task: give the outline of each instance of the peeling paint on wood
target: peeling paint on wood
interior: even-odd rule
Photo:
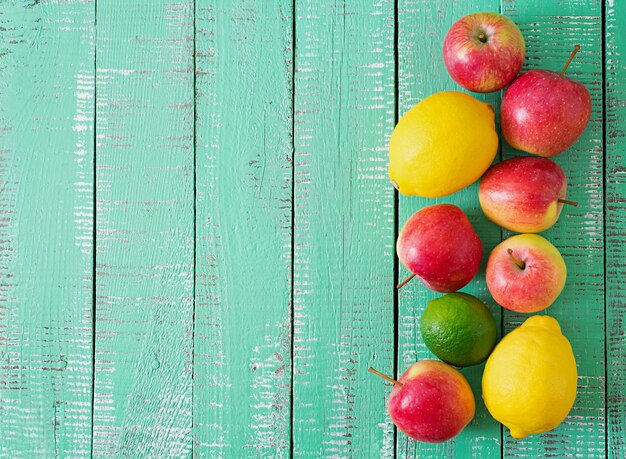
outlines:
[[[558,222],[542,234],[562,252],[568,271],[568,277],[564,291],[554,304],[543,313],[555,317],[572,345],[578,366],[578,394],[573,408],[566,420],[556,429],[548,433],[518,441],[513,440],[505,429],[504,456],[548,457],[555,454],[562,457],[604,457],[606,429],[605,412],[604,304],[603,197],[603,132],[601,30],[601,3],[581,1],[549,4],[538,0],[503,2],[503,12],[519,24],[527,44],[527,57],[524,69],[543,68],[559,71],[576,43],[581,45],[581,50],[567,70],[567,75],[585,84],[591,95],[593,109],[590,122],[584,134],[571,148],[554,159],[564,170],[568,179],[568,198],[579,203],[578,207],[565,209]],[[525,319],[525,315],[509,313],[504,314],[505,327],[508,332]],[[505,145],[504,156],[509,157],[520,153]]]
[[[292,152],[292,1],[261,2],[248,0],[232,3],[216,0],[197,3],[196,18],[197,44],[197,244],[194,394],[194,456],[199,457],[223,458],[246,457],[290,457],[291,335]]]
[[[31,6],[32,1],[0,2],[0,457],[21,458],[48,457],[89,457],[91,447],[92,331],[93,157],[94,75],[93,69],[94,37],[94,2],[68,1],[50,1]]]
[[[386,398],[391,388],[366,371],[370,364],[387,373],[393,373],[394,347],[393,298],[394,222],[393,189],[387,175],[387,146],[394,122],[394,1],[361,2],[303,1],[296,3],[295,143],[294,328],[294,369],[293,404],[294,456],[314,458],[365,457],[393,457],[393,428],[386,414]]]
[[[624,283],[626,276],[626,253],[625,249],[626,227],[626,83],[624,76],[626,72],[626,28],[626,10],[612,0],[606,0],[605,64],[606,80],[604,85],[606,110],[605,117],[605,220],[606,226],[605,231],[606,337],[607,406],[606,406],[608,445],[608,457],[615,459],[626,457],[626,364],[625,319],[626,294]]]
[[[424,98],[438,91],[463,89],[450,78],[444,66],[442,55],[443,40],[448,29],[458,18],[475,11],[499,11],[499,2],[490,0],[475,2],[471,5],[464,1],[450,1],[400,0],[398,11],[398,48],[399,112],[400,116]],[[461,434],[451,441],[441,444],[429,444],[417,442],[399,432],[397,443],[397,457],[406,458],[431,457],[448,457],[479,458],[499,456],[501,447],[501,426],[490,417],[481,398],[481,378],[484,365],[462,369],[462,374],[467,378],[475,394],[477,409],[475,418]],[[478,200],[478,182],[446,198],[433,199],[399,196],[399,228],[416,211],[426,206],[442,202],[455,204],[464,210],[481,239],[484,247],[483,263],[475,279],[462,290],[475,296],[486,302],[499,324],[501,308],[493,302],[486,287],[484,275],[484,267],[490,250],[500,242],[500,228],[488,221],[482,213]],[[429,290],[415,279],[399,291],[398,370],[399,375],[417,360],[434,357],[423,343],[419,330],[419,320],[429,300],[442,296]],[[490,103],[498,113],[500,94],[496,93],[478,97]],[[400,265],[399,278],[405,278],[409,271]]]
[[[622,457],[626,456],[623,292],[625,219],[624,94],[625,13],[617,1],[565,0],[376,0],[372,3],[355,0],[240,0],[6,0],[0,2],[0,457],[212,457],[403,458],[432,457]],[[446,29],[461,16],[478,10],[501,11],[520,25],[528,47],[525,68],[560,69],[574,44],[583,46],[567,73],[589,87],[594,109],[588,130],[572,148],[555,159],[569,176],[568,198],[578,201],[545,235],[561,250],[568,266],[568,283],[560,299],[545,313],[557,317],[577,356],[580,388],[574,409],[560,428],[516,442],[488,415],[480,398],[481,366],[462,370],[472,384],[478,405],[476,418],[458,438],[440,445],[417,443],[394,431],[385,409],[390,388],[367,372],[370,364],[387,373],[402,372],[418,359],[432,357],[419,336],[419,318],[428,300],[437,296],[415,280],[399,291],[397,325],[394,316],[394,230],[420,207],[447,201],[463,207],[483,241],[486,255],[508,233],[487,221],[479,210],[476,184],[447,198],[431,200],[400,196],[396,216],[393,189],[387,179],[387,145],[396,117],[433,92],[459,88],[446,73],[440,50]],[[486,301],[506,333],[526,318],[495,306],[486,289],[482,272],[465,290]],[[481,97],[499,110],[500,93]],[[504,144],[501,157],[520,154]]]
[[[98,1],[97,16],[97,157],[96,312],[93,451],[95,457],[183,457],[192,451],[192,364],[194,233],[194,176],[193,1],[173,2],[155,0],[127,1]]]

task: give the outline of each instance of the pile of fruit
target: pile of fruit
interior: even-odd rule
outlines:
[[[519,29],[511,20],[497,13],[474,13],[460,19],[449,29],[443,44],[443,60],[452,78],[467,90],[483,93],[506,89],[502,98],[500,123],[503,136],[512,147],[535,155],[511,158],[492,166],[499,146],[492,107],[467,94],[454,91],[435,93],[418,103],[402,117],[391,136],[389,173],[391,181],[401,194],[433,198],[447,196],[481,179],[478,198],[485,217],[506,229],[518,233],[493,248],[486,264],[486,284],[495,302],[509,310],[530,314],[545,309],[557,299],[566,284],[566,265],[558,249],[538,233],[556,224],[564,204],[577,205],[566,199],[567,178],[560,166],[549,159],[567,150],[585,130],[591,114],[591,97],[584,85],[563,75],[580,46],[575,48],[562,71],[532,70],[518,76],[525,56],[525,41]],[[471,281],[480,268],[484,245],[461,208],[450,204],[437,204],[423,208],[410,217],[401,230],[397,242],[398,259],[413,275],[399,286],[416,277],[429,289],[446,294],[428,303],[420,320],[420,333],[428,349],[441,360],[422,360],[412,365],[397,381],[370,368],[370,370],[395,384],[388,401],[389,416],[401,431],[422,442],[445,442],[456,435],[474,418],[475,398],[467,381],[456,368],[486,362],[482,380],[482,396],[491,415],[509,428],[514,439],[552,430],[566,418],[576,398],[577,370],[572,349],[555,319],[545,315],[532,316],[497,343],[496,323],[485,304],[469,294],[457,292]]]

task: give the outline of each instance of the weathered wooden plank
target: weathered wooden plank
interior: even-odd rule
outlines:
[[[393,190],[387,177],[387,145],[394,122],[394,1],[361,2],[356,0],[342,2],[305,0],[296,2],[295,142],[295,204],[293,432],[295,457],[393,457],[393,428],[386,414],[386,398],[390,389],[383,381],[366,372],[369,365],[392,374],[394,363],[393,273],[394,245]]]
[[[615,459],[626,457],[626,351],[625,332],[626,292],[622,283],[626,277],[626,248],[624,244],[626,237],[626,162],[624,153],[626,145],[626,132],[625,128],[626,112],[626,31],[623,26],[626,22],[626,10],[617,6],[616,2],[610,0],[606,2],[605,65],[605,144],[605,254],[606,322],[607,414],[608,457]]]
[[[456,20],[467,14],[478,11],[499,11],[499,1],[481,0],[470,5],[464,1],[456,0],[452,1],[400,0],[398,11],[399,94],[399,115],[403,114],[422,99],[438,91],[463,89],[450,78],[445,68],[442,55],[443,40],[448,29]],[[501,426],[489,416],[481,397],[481,380],[484,364],[461,370],[472,386],[477,406],[475,418],[459,436],[448,442],[436,445],[417,442],[398,432],[397,455],[403,458],[432,457],[457,457],[470,458],[499,457],[501,445]],[[484,248],[483,264],[476,277],[463,291],[474,295],[487,303],[494,316],[496,323],[500,322],[500,307],[493,302],[486,287],[484,275],[484,268],[489,251],[501,240],[500,228],[488,221],[482,213],[478,200],[478,182],[446,198],[433,199],[399,196],[399,227],[416,211],[426,206],[442,202],[454,203],[464,210],[482,240]],[[441,295],[429,290],[418,281],[413,281],[399,290],[399,329],[398,370],[399,374],[417,360],[434,357],[423,343],[419,330],[419,319],[428,301]],[[501,94],[495,93],[484,96],[475,96],[491,104],[497,112]],[[401,279],[411,274],[401,265],[398,273]]]
[[[94,457],[182,457],[190,453],[192,445],[192,343],[194,240],[194,143],[193,2],[156,0],[133,1],[114,0],[97,3],[97,129],[96,300],[96,352],[93,441]]]
[[[569,457],[605,457],[605,415],[604,306],[603,171],[601,17],[601,3],[581,0],[566,2],[547,2],[540,0],[517,0],[501,4],[503,12],[519,24],[527,44],[527,57],[525,69],[542,68],[559,71],[576,43],[583,47],[567,71],[568,75],[584,83],[592,94],[593,112],[587,130],[574,146],[554,159],[563,167],[568,179],[568,198],[578,202],[578,208],[567,207],[556,225],[542,234],[562,252],[568,268],[568,279],[561,297],[544,313],[556,317],[572,345],[577,360],[579,377],[578,396],[572,411],[564,423],[552,432],[518,441],[513,440],[505,428],[504,457],[544,457],[548,456]],[[506,312],[504,316],[506,332],[511,330],[528,316]],[[503,151],[505,157],[520,154],[506,145]]]
[[[94,87],[94,4],[90,1],[5,1],[0,6],[0,457],[21,458],[46,457],[88,457],[91,449],[92,331],[93,141]]]
[[[198,457],[224,458],[245,457],[289,457],[290,441],[292,176],[292,0],[265,2],[248,0],[236,2],[198,2],[196,8],[197,52],[197,282],[194,385],[194,455]]]

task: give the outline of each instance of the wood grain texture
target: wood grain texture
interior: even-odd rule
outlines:
[[[579,0],[570,2],[526,0],[502,3],[503,12],[518,23],[526,39],[527,53],[525,68],[543,68],[559,72],[575,44],[581,44],[581,50],[567,70],[567,75],[585,84],[591,94],[593,110],[590,122],[584,134],[571,148],[554,159],[564,170],[568,179],[568,198],[579,203],[577,208],[567,208],[555,226],[541,234],[560,250],[568,268],[568,276],[564,291],[554,304],[542,313],[555,317],[572,345],[578,366],[578,395],[572,411],[562,425],[551,432],[517,441],[513,440],[505,428],[504,457],[545,457],[555,455],[561,457],[604,457],[606,428],[605,415],[604,304],[603,199],[603,133],[601,29],[601,3]],[[504,316],[506,332],[510,330],[528,317],[506,311]],[[505,145],[504,157],[521,154]]]
[[[624,152],[626,148],[626,82],[625,78],[626,72],[626,10],[612,0],[606,1],[605,65],[605,138],[606,142],[605,161],[605,266],[607,374],[607,404],[606,408],[608,444],[608,457],[615,459],[626,457],[626,344],[624,340],[626,323],[625,319],[626,295],[623,282],[626,277],[626,248],[624,244],[626,237],[626,161]]]
[[[110,0],[97,2],[97,156],[96,273],[97,279],[96,352],[93,451],[95,457],[188,457],[192,447],[192,346],[194,239],[194,174],[193,1],[148,0],[131,2]]]
[[[371,2],[303,1],[296,1],[295,145],[294,348],[293,403],[293,452],[295,457],[322,458],[354,457],[358,458],[393,457],[393,428],[386,414],[386,398],[390,389],[384,381],[366,372],[370,364],[391,375],[394,362],[393,280],[394,238],[393,190],[387,175],[387,147],[394,120],[394,2],[389,0]]]
[[[447,90],[464,90],[453,82],[445,68],[442,55],[443,40],[448,29],[460,17],[475,11],[499,11],[499,2],[490,0],[478,1],[470,5],[464,1],[452,1],[400,0],[398,12],[399,98],[399,115],[403,114],[424,98],[436,92]],[[484,364],[460,370],[470,383],[475,396],[477,407],[475,418],[459,436],[448,442],[440,444],[417,443],[399,431],[397,443],[397,457],[404,458],[439,457],[480,458],[500,456],[501,442],[501,426],[488,414],[481,397],[481,381]],[[476,277],[462,291],[476,296],[487,304],[499,325],[501,309],[491,298],[485,285],[484,268],[489,251],[500,242],[501,234],[500,228],[487,220],[482,213],[478,200],[478,182],[446,198],[432,199],[400,196],[398,222],[400,228],[413,213],[422,208],[437,203],[452,203],[464,210],[481,239],[484,247],[483,263]],[[418,360],[435,357],[426,347],[420,335],[419,320],[424,309],[429,301],[442,295],[429,290],[415,279],[399,291],[399,324],[398,375],[402,374],[409,366]],[[491,104],[498,114],[500,93],[485,96],[474,95]],[[402,279],[411,273],[401,265],[398,276]]]
[[[626,201],[626,95],[626,9],[616,0],[272,0],[0,0],[0,458],[168,457],[245,458],[249,457],[370,458],[626,457],[626,346],[624,342]],[[438,446],[415,442],[394,429],[386,410],[390,386],[366,371],[370,365],[386,373],[400,373],[417,360],[433,357],[420,338],[419,319],[428,301],[438,296],[414,280],[399,292],[394,316],[395,229],[422,207],[443,201],[459,205],[468,215],[484,244],[484,261],[495,244],[511,234],[485,220],[477,200],[477,183],[447,198],[433,200],[399,196],[397,215],[387,173],[388,145],[395,118],[435,91],[462,89],[449,78],[440,53],[444,35],[455,19],[474,11],[501,11],[519,24],[528,46],[525,67],[560,70],[574,44],[583,45],[567,74],[588,85],[593,101],[592,120],[581,140],[556,159],[569,177],[568,198],[580,202],[543,234],[560,249],[568,266],[568,282],[560,299],[544,313],[556,317],[574,349],[579,371],[579,396],[567,420],[553,432],[516,441],[485,411],[480,388],[483,365],[462,370],[476,394],[477,416],[459,437]],[[506,333],[528,317],[501,311],[485,289],[484,264],[476,279],[463,290],[485,300]],[[499,108],[501,93],[478,97]],[[523,154],[503,144],[501,157]]]
[[[197,45],[197,290],[194,385],[194,456],[212,458],[259,457],[290,457],[291,313],[292,167],[292,1],[261,2],[249,0],[230,2],[198,2],[196,13]]]
[[[91,444],[92,338],[92,241],[93,222],[94,4],[89,1],[5,1],[0,3],[0,458],[89,457]]]

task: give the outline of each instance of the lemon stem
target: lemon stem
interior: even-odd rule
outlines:
[[[402,288],[405,285],[413,279],[416,275],[417,274],[412,274],[412,275],[403,281],[399,283],[396,287],[398,289]]]
[[[516,265],[521,269],[525,269],[525,262],[515,257],[511,248],[510,248],[506,250],[508,251],[507,252]]]
[[[559,76],[563,76],[574,57],[578,52],[580,49],[580,45],[576,44],[574,48],[567,61]]]
[[[388,381],[393,383],[393,384],[401,387],[404,385],[403,384],[396,380],[378,371],[371,367],[369,367],[368,371],[377,375]]]
[[[575,207],[579,206],[578,205],[578,203],[574,201],[563,199],[560,198],[556,200],[560,203],[571,205]]]

